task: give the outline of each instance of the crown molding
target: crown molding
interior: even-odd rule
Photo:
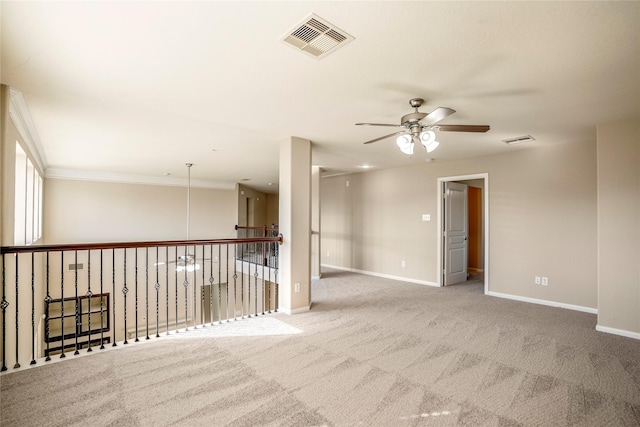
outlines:
[[[59,168],[47,168],[45,175],[45,179],[61,179],[119,183],[152,185],[185,187],[189,184],[187,179],[164,176],[151,176],[131,174],[108,172],[80,170]],[[236,183],[197,179],[191,179],[190,187],[227,190],[235,190]]]
[[[35,127],[23,96],[20,91],[10,86],[10,101],[9,114],[10,118],[16,127],[22,137],[33,160],[36,165],[43,174],[46,171],[48,166],[45,154]]]

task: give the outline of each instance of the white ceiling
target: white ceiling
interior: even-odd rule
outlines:
[[[167,171],[175,178],[186,176],[185,162],[193,162],[192,178],[230,184],[249,178],[246,184],[267,190],[266,182],[278,182],[279,142],[293,135],[313,141],[313,163],[330,169],[355,170],[364,162],[380,169],[422,162],[429,156],[437,161],[496,153],[525,148],[503,144],[502,139],[532,134],[536,146],[595,139],[596,124],[640,114],[640,2],[523,2],[233,1],[167,2],[139,1],[33,2],[1,1],[1,82],[22,92],[45,153],[47,171],[70,175],[90,173],[141,175],[162,181]],[[356,122],[398,123],[401,116],[413,111],[407,102],[413,97],[425,98],[424,113],[442,105],[459,111],[441,124],[490,124],[487,134],[439,133],[440,147],[429,155],[419,146],[411,159],[396,149],[393,137],[367,146],[362,142],[395,131],[391,128],[354,126]],[[281,42],[280,38],[312,12],[355,37],[354,41],[319,61]]]

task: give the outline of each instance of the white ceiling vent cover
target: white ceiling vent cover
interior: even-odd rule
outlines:
[[[324,57],[352,41],[354,37],[314,14],[311,14],[281,38],[282,41],[315,58],[320,59]]]

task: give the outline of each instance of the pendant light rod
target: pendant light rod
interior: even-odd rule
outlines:
[[[191,171],[191,167],[194,165],[191,163],[186,163],[186,165],[188,169],[188,178],[187,199],[187,240],[191,239],[190,238],[190,189]]]

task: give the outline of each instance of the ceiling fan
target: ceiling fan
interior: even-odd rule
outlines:
[[[491,128],[487,125],[442,125],[436,124],[457,111],[446,107],[439,107],[429,113],[423,113],[418,111],[419,107],[425,102],[422,98],[413,98],[408,102],[416,111],[402,116],[399,125],[395,124],[367,123],[356,123],[356,125],[381,126],[402,128],[402,130],[364,142],[364,144],[367,144],[379,141],[395,135],[400,135],[397,139],[397,144],[402,152],[409,155],[413,154],[414,143],[421,143],[430,152],[434,150],[439,144],[435,139],[435,132],[440,131],[469,132],[486,132]]]

